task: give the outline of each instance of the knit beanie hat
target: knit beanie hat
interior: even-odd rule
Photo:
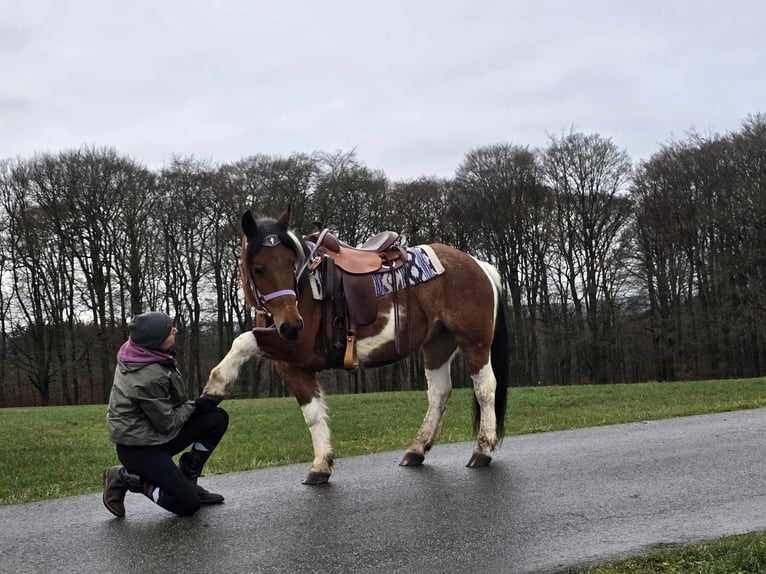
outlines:
[[[166,313],[157,311],[150,311],[134,316],[128,325],[130,337],[133,343],[149,349],[159,349],[160,345],[167,339],[171,332],[173,325],[173,321]]]

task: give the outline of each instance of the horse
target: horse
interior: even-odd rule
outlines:
[[[223,359],[212,369],[202,394],[220,400],[226,397],[226,387],[237,379],[241,367],[252,358],[270,358],[290,394],[297,400],[311,435],[314,456],[305,485],[327,484],[332,473],[335,454],[331,440],[325,395],[316,374],[325,369],[375,367],[392,363],[422,349],[427,387],[428,407],[422,423],[399,465],[406,467],[420,467],[441,431],[442,417],[452,390],[450,364],[459,350],[474,388],[474,429],[478,437],[467,467],[476,468],[488,466],[496,446],[503,435],[508,381],[508,338],[505,315],[505,296],[499,274],[493,266],[446,244],[436,243],[405,249],[398,245],[396,233],[380,234],[368,245],[353,249],[325,231],[303,239],[289,228],[290,206],[276,219],[255,219],[250,211],[243,213],[239,272],[247,305],[256,309],[256,327],[237,336]],[[348,298],[343,336],[333,338],[331,331],[338,326],[338,317],[329,317],[333,287],[320,294],[322,283],[335,283],[336,299]],[[359,293],[368,291],[373,278],[388,284],[390,292],[365,300]],[[412,265],[419,258],[427,267],[428,278],[406,276],[406,264]],[[423,276],[423,268],[410,267],[411,276]],[[338,292],[338,277],[345,288]]]

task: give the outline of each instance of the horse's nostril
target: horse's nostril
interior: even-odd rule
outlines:
[[[279,327],[279,332],[282,337],[288,340],[296,340],[303,326],[303,322],[302,319],[295,325],[284,323]]]

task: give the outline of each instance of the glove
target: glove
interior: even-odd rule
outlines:
[[[223,398],[210,395],[203,394],[194,401],[195,407],[195,412],[202,413],[210,412],[216,408]]]

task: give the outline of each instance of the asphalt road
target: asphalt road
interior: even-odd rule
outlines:
[[[490,468],[465,469],[471,450],[470,443],[436,446],[421,469],[398,467],[401,452],[338,459],[331,484],[318,487],[301,486],[308,464],[203,478],[204,484],[227,497],[225,505],[204,508],[192,518],[174,518],[139,495],[128,494],[126,519],[115,519],[102,507],[100,493],[0,508],[0,572],[56,573],[315,573],[523,573],[556,572],[671,545],[766,528],[766,409],[506,438]]]

